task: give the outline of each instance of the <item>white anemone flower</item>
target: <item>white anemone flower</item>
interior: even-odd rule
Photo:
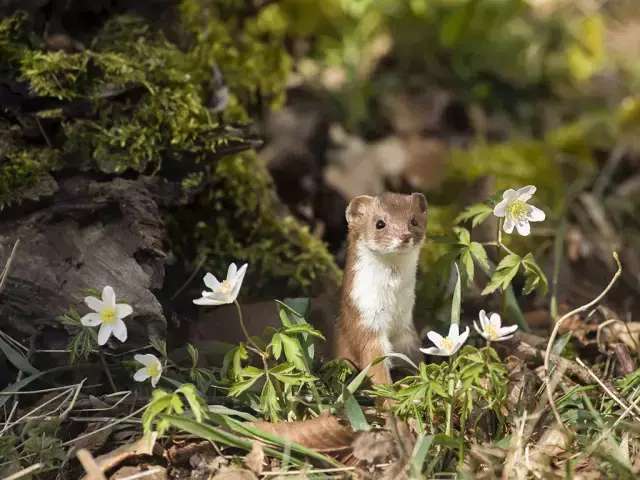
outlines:
[[[127,340],[127,329],[125,324],[122,319],[130,315],[133,311],[132,307],[127,304],[117,304],[114,289],[110,286],[105,286],[103,290],[101,299],[91,296],[85,297],[84,301],[88,307],[94,311],[85,315],[81,319],[81,323],[85,326],[91,327],[100,325],[98,336],[98,345],[105,345],[112,334],[123,343]]]
[[[451,324],[448,335],[444,338],[434,330],[427,333],[427,336],[436,347],[424,348],[420,348],[420,351],[428,355],[447,356],[451,356],[456,353],[467,340],[469,333],[469,326],[461,335],[459,332],[459,328],[458,324]]]
[[[162,374],[162,365],[159,359],[154,354],[136,354],[133,358],[144,366],[134,373],[134,380],[138,382],[142,382],[150,378],[152,386],[156,386]]]
[[[518,325],[501,327],[501,316],[497,313],[490,313],[488,317],[484,309],[479,311],[480,328],[475,320],[474,323],[474,327],[479,334],[488,341],[502,341],[513,337],[513,332],[517,331]]]
[[[535,193],[537,187],[530,185],[521,188],[517,190],[511,189],[506,190],[503,194],[503,199],[494,208],[493,212],[496,217],[504,218],[503,230],[510,235],[515,227],[520,235],[525,236],[529,235],[530,231],[530,227],[529,222],[537,222],[545,220],[545,213],[540,209],[527,203]]]
[[[234,262],[229,266],[226,279],[220,283],[212,273],[208,273],[203,277],[204,284],[212,291],[202,291],[202,298],[194,299],[193,303],[199,305],[221,305],[233,303],[236,299],[240,290],[248,265],[244,264],[238,269]]]

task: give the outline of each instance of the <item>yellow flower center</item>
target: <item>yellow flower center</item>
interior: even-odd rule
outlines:
[[[452,351],[454,347],[454,343],[449,337],[445,337],[443,340],[442,345],[442,349],[446,351],[446,352],[450,352]]]
[[[519,221],[526,219],[528,214],[528,206],[525,201],[519,200],[514,200],[508,207],[508,213],[514,220]]]
[[[228,280],[225,279],[220,285],[219,287],[219,291],[224,294],[228,294],[232,292],[233,287],[232,283]]]
[[[488,325],[485,325],[485,333],[490,340],[496,340],[498,337],[498,333],[496,329],[490,324],[486,324]]]
[[[115,323],[117,319],[116,311],[115,308],[108,307],[104,308],[100,311],[100,317],[103,324],[107,324],[107,325]]]
[[[147,366],[147,373],[148,373],[150,377],[155,377],[160,375],[160,368],[156,365],[155,364]]]

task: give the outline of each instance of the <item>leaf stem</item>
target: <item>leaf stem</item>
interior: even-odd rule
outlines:
[[[245,337],[247,341],[253,348],[259,352],[261,356],[264,356],[265,354],[253,340],[250,336],[246,327],[242,310],[240,305],[238,301],[234,299],[234,304],[236,307],[238,315],[241,328]]]

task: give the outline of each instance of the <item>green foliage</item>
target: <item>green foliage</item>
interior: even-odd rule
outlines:
[[[523,293],[528,294],[538,288],[543,294],[547,292],[548,288],[548,283],[546,276],[542,270],[537,264],[532,254],[529,253],[523,257],[513,253],[510,253],[503,258],[497,266],[491,277],[490,281],[482,292],[483,296],[489,294],[499,289],[503,290],[507,289],[518,272],[522,269],[526,279]]]
[[[482,415],[490,411],[503,423],[505,416],[504,410],[507,393],[507,370],[491,346],[479,349],[466,345],[450,364],[444,363],[420,364],[416,375],[406,377],[391,385],[375,385],[373,394],[393,401],[393,411],[402,418],[412,418],[416,420],[421,431],[427,431],[432,434],[444,432],[447,405],[451,405],[455,414],[459,416],[460,431],[464,432],[473,411],[477,409],[480,413],[474,416],[476,423]]]
[[[70,351],[70,360],[72,364],[78,363],[79,361],[88,359],[91,353],[98,351],[97,333],[96,329],[82,325],[79,314],[75,309],[71,308],[68,312],[63,315],[59,318],[60,322],[71,330],[71,334],[68,347]]]
[[[247,347],[240,345],[226,354],[222,373],[226,378],[224,385],[228,385],[228,395],[239,399],[244,403],[250,405],[264,416],[274,421],[284,418],[294,418],[301,413],[296,410],[304,393],[313,390],[317,377],[312,374],[312,358],[309,353],[310,338],[323,338],[323,336],[300,316],[292,314],[286,306],[279,304],[279,311],[283,326],[272,332],[271,339],[265,348],[269,356],[264,359],[261,369],[249,363],[251,359]]]

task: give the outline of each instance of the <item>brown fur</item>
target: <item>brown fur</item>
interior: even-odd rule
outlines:
[[[349,227],[346,263],[341,294],[340,316],[338,322],[333,357],[350,360],[359,369],[364,368],[375,359],[383,355],[382,345],[376,333],[368,329],[362,322],[359,312],[350,297],[354,279],[354,265],[356,261],[356,246],[359,241],[365,241],[370,249],[391,249],[394,239],[400,238],[404,242],[414,245],[420,244],[424,241],[427,217],[426,212],[427,205],[425,197],[421,194],[404,195],[391,193],[385,193],[378,197],[362,196],[354,198],[348,206],[346,214]],[[390,382],[390,374],[382,362],[370,368],[373,383],[381,384]],[[377,229],[376,224],[380,219],[386,223],[384,229]]]

